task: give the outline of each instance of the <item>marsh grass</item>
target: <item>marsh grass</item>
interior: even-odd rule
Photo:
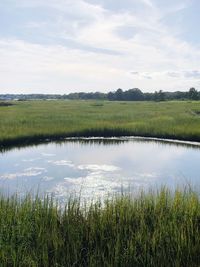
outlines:
[[[0,146],[5,146],[26,143],[32,143],[43,140],[47,138],[54,140],[65,137],[82,137],[101,136],[106,137],[128,135],[137,135],[147,137],[156,137],[195,141],[200,141],[200,116],[196,115],[200,113],[200,101],[188,102],[183,101],[161,102],[157,103],[153,102],[124,102],[94,101],[27,101],[23,102],[13,102],[14,106],[0,107]]]
[[[5,101],[6,102],[0,102],[0,107],[12,106],[13,104],[13,103]]]
[[[37,196],[34,200],[29,196],[21,200],[16,197],[0,197],[0,260],[1,266],[60,266],[117,266],[181,266],[195,267],[200,265],[200,200],[198,195],[190,190],[171,192],[165,188],[156,193],[142,193],[135,198],[128,196],[115,197],[111,200],[107,200],[103,204],[99,201],[90,205],[81,206],[78,200],[69,199],[64,209],[60,209],[59,204],[54,202],[51,198],[46,197],[42,199]]]

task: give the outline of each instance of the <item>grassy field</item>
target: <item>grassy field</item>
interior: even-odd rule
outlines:
[[[29,101],[25,102],[16,102],[11,106],[0,106],[0,145],[7,145],[34,142],[46,138],[55,138],[71,136],[110,136],[133,135],[168,138],[185,140],[200,141],[200,102],[196,101],[164,102],[131,102],[71,101]]]
[[[58,267],[84,266],[125,267],[140,266],[193,267],[200,266],[200,200],[197,194],[190,191],[177,191],[172,195],[168,190],[164,189],[157,193],[142,194],[134,199],[128,196],[124,196],[105,202],[103,206],[99,203],[93,204],[86,208],[81,207],[77,201],[69,201],[63,211],[48,198],[32,200],[28,197],[21,201],[16,198],[0,198],[0,262],[2,267],[13,266],[19,267],[52,266]]]

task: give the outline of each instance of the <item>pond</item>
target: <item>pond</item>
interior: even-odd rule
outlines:
[[[120,192],[137,192],[142,189],[157,189],[161,186],[166,186],[173,190],[177,186],[191,185],[195,188],[199,188],[200,182],[200,145],[193,143],[174,142],[157,140],[140,138],[129,138],[125,138],[72,139],[57,143],[48,143],[20,148],[15,148],[11,150],[0,153],[0,191],[4,194],[10,194],[17,193],[22,197],[28,193],[34,194],[38,193],[43,194],[49,193],[58,199],[62,202],[72,195],[81,196],[81,198],[92,199],[100,198]]]

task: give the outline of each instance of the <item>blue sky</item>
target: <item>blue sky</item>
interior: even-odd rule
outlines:
[[[125,89],[138,87],[145,91],[166,90],[172,91],[177,90],[187,90],[193,86],[200,90],[200,32],[199,28],[200,20],[200,0],[194,0],[80,0],[0,0],[0,93],[66,93],[80,91],[100,91],[104,92],[121,88]]]

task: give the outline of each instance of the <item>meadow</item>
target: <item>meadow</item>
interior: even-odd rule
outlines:
[[[142,193],[134,199],[130,196],[121,196],[105,201],[103,205],[98,201],[88,206],[80,206],[79,200],[68,200],[64,209],[60,209],[59,204],[47,197],[33,199],[29,196],[22,200],[15,197],[10,198],[0,197],[0,262],[2,267],[13,266],[28,267],[45,266],[71,266],[117,266],[121,267],[136,266],[158,266],[195,267],[200,266],[200,200],[198,195],[190,190],[177,191],[173,194],[165,188],[157,192]]]
[[[47,138],[54,139],[58,139],[63,137],[80,136],[88,137],[91,136],[105,136],[103,137],[130,135],[167,138],[194,141],[200,141],[200,101],[144,102],[126,102],[92,101],[12,101],[13,105],[0,105],[0,145],[3,146],[33,143]]]

